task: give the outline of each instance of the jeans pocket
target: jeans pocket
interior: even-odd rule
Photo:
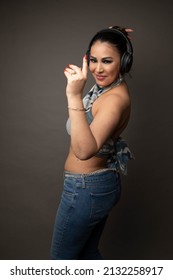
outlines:
[[[113,207],[118,201],[120,197],[120,191],[118,190],[113,190],[113,191],[101,193],[91,193],[91,206],[92,204],[91,212],[91,216],[94,220],[101,219],[108,215],[110,211]]]
[[[67,191],[64,190],[62,194],[61,201],[60,206],[61,204],[62,209],[66,211],[72,208],[72,206],[73,208],[75,203],[76,197],[76,193],[74,193]]]
[[[64,180],[64,188],[62,193],[60,207],[64,210],[66,211],[70,209],[74,204],[75,199],[76,195],[74,188],[74,184],[73,180],[71,180],[68,178]]]

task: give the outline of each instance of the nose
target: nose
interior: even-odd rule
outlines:
[[[96,66],[96,72],[98,73],[102,73],[103,72],[103,68],[101,63],[99,61]]]

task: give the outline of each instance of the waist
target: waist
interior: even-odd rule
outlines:
[[[91,186],[95,188],[97,188],[99,185],[99,189],[104,188],[108,189],[110,184],[112,185],[112,182],[114,182],[113,184],[119,180],[120,180],[120,174],[114,170],[110,169],[101,169],[93,172],[87,173],[75,173],[67,171],[64,171],[64,180],[68,180],[69,181],[69,185],[73,183],[71,182],[75,182],[75,186],[78,187],[83,186],[83,187],[87,185],[88,187]]]
[[[105,158],[94,156],[92,158],[85,160],[81,160],[77,158],[71,150],[70,150],[65,163],[64,170],[75,173],[89,173],[94,172],[98,170],[105,169],[107,168],[107,159]]]
[[[99,175],[100,173],[100,175],[112,172],[113,172],[117,171],[113,168],[102,168],[104,169],[99,169],[89,173],[75,173],[68,171],[65,170],[64,173],[64,177],[71,177],[76,178],[89,177],[95,175]]]

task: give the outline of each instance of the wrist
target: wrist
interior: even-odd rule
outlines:
[[[85,111],[84,107],[79,108],[75,107],[72,107],[68,106],[68,109],[74,111],[81,112],[85,112]]]
[[[81,96],[76,96],[68,95],[67,98],[67,102],[69,107],[77,107],[81,108],[83,106],[83,102]]]
[[[73,93],[73,92],[66,91],[67,100],[68,99],[82,99],[83,93],[81,92],[77,92]]]
[[[67,96],[67,101],[69,105],[72,104],[80,104],[84,101],[82,101],[82,97],[79,95],[74,95],[76,96],[69,94]]]

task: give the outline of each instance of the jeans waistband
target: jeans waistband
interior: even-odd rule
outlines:
[[[64,171],[64,176],[67,177],[79,178],[84,177],[88,177],[94,175],[96,175],[108,172],[112,171],[110,172],[114,172],[117,170],[114,168],[104,168],[106,169],[101,169],[88,173],[82,173],[80,174],[67,171]]]

